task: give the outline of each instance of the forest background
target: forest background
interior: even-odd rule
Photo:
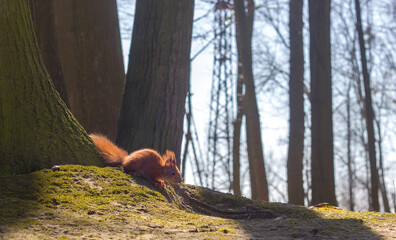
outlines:
[[[129,152],[144,147],[174,150],[188,182],[218,190],[251,197],[258,200],[288,202],[303,205],[311,205],[327,201],[331,204],[354,210],[395,211],[395,144],[395,31],[395,1],[351,1],[326,0],[256,1],[250,0],[220,1],[135,1],[125,1],[101,1],[94,5],[87,1],[28,1],[6,1],[2,2],[2,50],[0,74],[1,106],[1,163],[5,165],[0,171],[1,175],[24,173],[58,164],[69,163],[102,165],[86,132],[100,131]],[[217,103],[229,106],[226,117],[214,116],[213,97],[220,92],[213,83],[224,71],[231,81],[226,98]],[[191,75],[191,88],[187,82]]]
[[[253,47],[253,65],[260,116],[266,168],[271,201],[288,202],[286,173],[289,129],[289,99],[288,95],[289,69],[289,18],[289,1],[257,0],[252,43]],[[344,208],[350,208],[347,160],[347,91],[353,106],[351,112],[353,121],[352,128],[353,184],[355,203],[355,210],[369,210],[369,199],[368,192],[370,175],[365,136],[365,127],[361,113],[362,103],[358,95],[353,79],[359,78],[359,62],[357,35],[355,28],[356,19],[353,1],[333,0],[331,4],[331,35],[333,94],[334,152],[336,193],[339,205]],[[376,139],[382,139],[381,148],[385,183],[388,188],[389,201],[395,205],[395,180],[396,168],[395,121],[396,83],[395,79],[396,1],[388,0],[375,1],[365,0],[361,2],[363,27],[368,50],[368,61],[372,83],[373,101],[377,124],[376,129]],[[213,76],[214,32],[214,1],[196,1],[194,12],[193,37],[191,55],[194,59],[191,63],[191,77],[192,109],[201,148],[201,153],[207,151],[210,97],[210,88]],[[127,66],[128,55],[133,24],[134,1],[118,0],[120,24],[124,57],[124,62]],[[305,125],[304,174],[305,204],[307,204],[310,187],[310,107],[307,93],[305,96]],[[304,1],[303,16],[305,68],[304,79],[305,92],[309,93],[309,40],[308,1]],[[241,187],[243,196],[251,197],[248,163],[245,143],[241,141]],[[199,184],[193,164],[193,156],[188,157],[186,183]],[[219,184],[217,190],[231,192],[228,184]],[[234,37],[233,41],[234,71],[236,73],[236,50]],[[219,170],[218,174],[225,174]]]

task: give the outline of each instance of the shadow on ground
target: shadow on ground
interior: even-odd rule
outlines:
[[[249,238],[256,239],[365,239],[371,239],[396,238],[396,231],[393,237],[391,232],[396,229],[391,227],[396,221],[396,215],[387,214],[390,218],[389,229],[391,235],[381,235],[372,231],[369,225],[374,224],[378,225],[382,216],[385,221],[385,214],[375,213],[357,213],[346,211],[325,205],[323,208],[309,208],[295,205],[278,203],[262,203],[241,197],[221,193],[208,189],[191,186],[180,185],[175,187],[177,193],[185,199],[193,207],[195,212],[225,218],[238,219],[238,223]],[[376,215],[380,215],[379,219]]]

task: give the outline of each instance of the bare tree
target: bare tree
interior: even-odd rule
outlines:
[[[243,81],[246,87],[245,101],[246,125],[248,152],[249,164],[251,179],[252,198],[265,201],[269,200],[268,186],[265,169],[263,151],[261,139],[261,135],[260,122],[256,97],[254,80],[252,66],[252,59],[251,38],[249,34],[250,25],[248,23],[248,19],[246,15],[246,8],[243,0],[235,0],[234,5],[236,26],[237,42],[238,54],[241,66]],[[249,14],[253,14],[254,6],[253,0],[249,0],[247,6]]]
[[[289,202],[295,204],[304,205],[303,172],[304,131],[304,65],[303,42],[303,21],[302,17],[303,7],[303,0],[291,0],[290,3],[289,17],[290,39],[290,72],[289,93],[290,125],[289,142],[287,168],[288,182],[288,188]]]
[[[309,0],[309,7],[310,39],[310,55],[311,77],[311,114],[312,118],[311,135],[311,148],[312,156],[311,164],[312,186],[312,204],[317,204],[323,202],[327,202],[333,205],[337,205],[335,193],[334,166],[333,157],[333,132],[332,109],[332,92],[331,69],[330,29],[330,0],[316,1],[318,0]]]
[[[234,126],[233,133],[233,185],[232,183],[234,195],[242,196],[241,190],[240,183],[240,141],[241,127],[244,114],[243,101],[244,96],[243,93],[243,83],[242,76],[240,76],[242,68],[238,67],[238,75],[236,91],[237,93],[237,115],[233,123],[233,128]]]
[[[235,195],[241,195],[240,178],[240,139],[242,122],[245,115],[245,88],[242,67],[242,56],[238,53],[238,73],[236,90],[237,102],[237,115],[235,119],[233,124],[234,128],[233,133],[233,190]],[[248,27],[247,32],[249,40],[251,43],[253,31],[254,13],[254,7],[248,7],[246,15],[247,23]],[[252,6],[254,4],[252,0],[248,2]],[[253,176],[251,174],[251,182]]]
[[[370,84],[370,78],[367,66],[366,52],[363,34],[359,0],[355,0],[356,20],[357,18],[356,29],[357,29],[359,42],[363,77],[365,96],[365,116],[367,131],[368,141],[369,159],[370,163],[371,183],[371,192],[372,206],[372,210],[379,211],[378,191],[379,187],[379,179],[377,165],[375,144],[374,123],[374,113],[372,105],[371,89]]]

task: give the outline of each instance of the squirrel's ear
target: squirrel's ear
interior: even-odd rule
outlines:
[[[163,157],[166,161],[166,165],[175,166],[176,162],[176,158],[174,152],[172,151],[166,150],[166,152],[163,156]]]

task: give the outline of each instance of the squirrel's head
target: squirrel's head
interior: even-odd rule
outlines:
[[[164,170],[163,179],[173,183],[179,183],[183,181],[183,179],[179,170],[177,166],[176,165],[176,158],[174,152],[167,150],[166,149],[166,153],[163,156],[164,161],[165,159],[165,168]]]

